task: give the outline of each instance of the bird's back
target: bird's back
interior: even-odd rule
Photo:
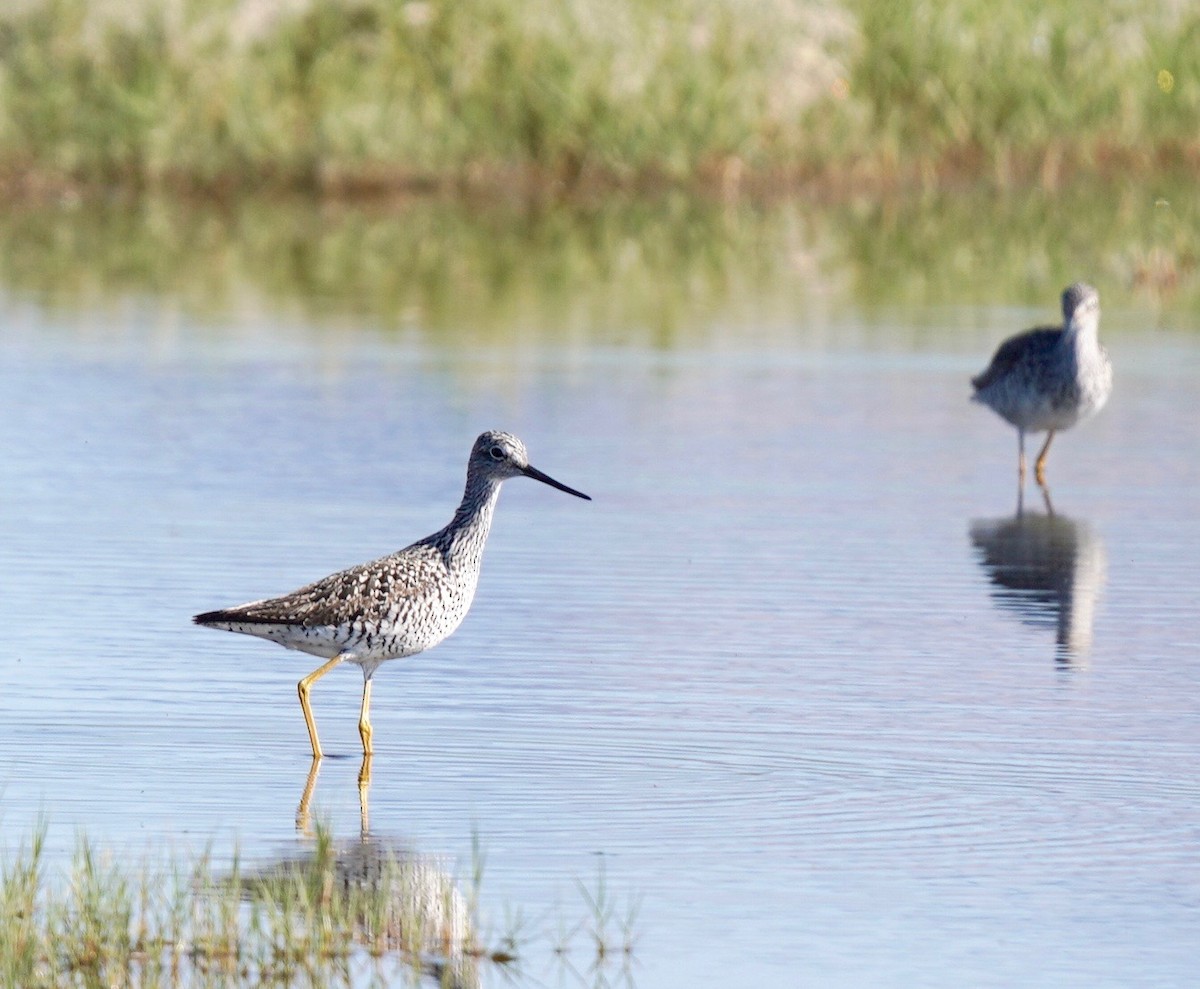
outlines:
[[[1072,347],[1068,346],[1063,329],[1039,327],[1010,338],[999,347],[989,366],[972,380],[975,390],[973,399],[989,407],[1011,424],[1021,429],[1034,432],[1067,428],[1079,419],[1082,411],[1077,355]]]
[[[454,567],[443,551],[429,539],[390,555],[345,569],[279,597],[265,599],[196,616],[197,624],[255,635],[320,657],[350,651],[380,659],[412,655],[440,642],[459,625],[473,599],[478,569]]]
[[[984,392],[996,384],[1016,376],[1030,377],[1037,368],[1044,367],[1052,358],[1062,339],[1063,331],[1060,327],[1036,327],[1007,339],[1000,345],[986,369],[970,380],[977,394]]]

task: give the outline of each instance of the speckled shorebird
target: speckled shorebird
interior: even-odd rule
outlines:
[[[1062,294],[1063,327],[1037,327],[1008,339],[998,349],[986,369],[971,380],[975,390],[973,399],[986,405],[1019,430],[1019,481],[1023,486],[1026,470],[1025,433],[1049,433],[1034,465],[1037,484],[1045,486],[1045,463],[1054,435],[1097,413],[1107,401],[1112,389],[1112,366],[1098,339],[1100,310],[1098,292],[1088,284],[1076,283],[1068,286]]]
[[[412,656],[440,643],[458,627],[470,607],[478,580],[482,556],[502,481],[517,476],[527,476],[588,501],[590,497],[557,481],[529,465],[526,446],[517,437],[502,431],[486,431],[477,438],[469,456],[464,496],[450,523],[439,531],[391,555],[341,571],[285,595],[196,615],[193,621],[202,626],[253,635],[329,660],[298,683],[298,692],[315,760],[323,756],[308,697],[314,683],[343,661],[359,664],[365,677],[359,726],[365,756],[372,753],[372,730],[369,715],[372,676],[384,661]]]

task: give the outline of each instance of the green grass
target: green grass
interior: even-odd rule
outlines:
[[[1200,7],[1103,0],[1083,9],[1068,0],[936,3],[925,0],[657,0],[523,0],[22,0],[0,10],[0,172],[26,190],[82,183],[209,189],[287,187],[341,194],[435,186],[550,190],[671,183],[724,189],[778,185],[814,175],[845,184],[941,177],[954,172],[1056,184],[1064,172],[1094,168],[1150,169],[1200,158]]]
[[[1083,6],[1066,0],[993,4],[976,0],[948,4],[917,0],[855,0],[867,49],[854,63],[849,90],[866,111],[865,124],[873,140],[859,152],[880,161],[905,162],[924,168],[956,164],[1006,181],[1021,169],[1051,186],[1059,182],[1059,170],[1153,169],[1167,163],[1196,159],[1200,146],[1195,123],[1200,107],[1200,8],[1185,4],[1149,4],[1112,0]]]
[[[776,89],[795,72],[789,61],[807,45],[813,63],[824,65],[825,23],[794,13],[784,0],[747,7],[720,0],[667,0],[652,6],[625,0],[598,6],[585,0],[319,0],[296,4],[258,0],[143,0],[137,15],[115,0],[35,0],[0,16],[0,159],[11,169],[103,182],[210,184],[267,182],[335,190],[399,184],[459,182],[482,176],[501,181],[531,173],[540,181],[572,183],[589,174],[619,181],[656,174],[675,177],[724,168],[731,159],[767,160],[797,136],[787,125],[811,98],[820,77]]]
[[[418,859],[379,854],[366,878],[346,867],[347,850],[335,848],[327,833],[318,833],[311,855],[256,874],[243,874],[235,862],[231,871],[218,873],[207,856],[157,867],[144,864],[126,865],[81,839],[64,883],[50,878],[43,857],[44,828],[0,874],[0,920],[7,935],[0,943],[0,983],[15,986],[148,986],[202,983],[216,975],[237,985],[289,984],[299,976],[348,985],[350,971],[365,960],[398,962],[414,978],[428,972],[435,952],[446,968],[468,969],[487,964],[504,964],[513,957],[511,947],[488,949],[478,941],[473,916],[450,878]],[[471,983],[461,970],[454,984]]]
[[[208,855],[153,864],[123,862],[81,838],[65,876],[52,876],[45,860],[44,824],[21,851],[0,863],[0,985],[36,989],[58,987],[246,986],[396,984],[477,985],[489,966],[519,983],[519,963],[532,942],[515,919],[509,931],[490,940],[477,918],[482,865],[479,855],[467,892],[431,860],[366,839],[336,843],[320,828],[305,853],[254,871],[216,868]],[[588,914],[573,930],[594,932],[611,923],[612,899],[601,873],[598,894],[580,886]],[[612,955],[630,956],[633,939],[627,926],[622,941],[604,939],[591,944],[593,969],[602,971]],[[572,945],[559,939],[546,953],[564,957]]]

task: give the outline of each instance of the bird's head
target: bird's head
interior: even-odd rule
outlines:
[[[499,480],[520,476],[529,477],[586,500],[591,500],[589,496],[559,482],[530,465],[527,450],[523,442],[511,433],[497,430],[490,430],[481,434],[474,443],[470,459],[470,470],[478,471],[486,476]]]
[[[1099,295],[1095,288],[1083,282],[1077,282],[1065,288],[1062,298],[1062,307],[1065,327],[1079,330],[1088,327],[1097,328],[1100,314]]]

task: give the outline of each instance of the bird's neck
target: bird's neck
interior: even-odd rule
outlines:
[[[1098,326],[1099,318],[1082,318],[1067,321],[1064,326],[1063,342],[1081,356],[1091,355],[1099,352]]]
[[[452,559],[476,565],[481,557],[490,528],[501,485],[501,481],[476,475],[469,475],[462,500],[448,526],[443,531],[444,540],[443,551]]]

